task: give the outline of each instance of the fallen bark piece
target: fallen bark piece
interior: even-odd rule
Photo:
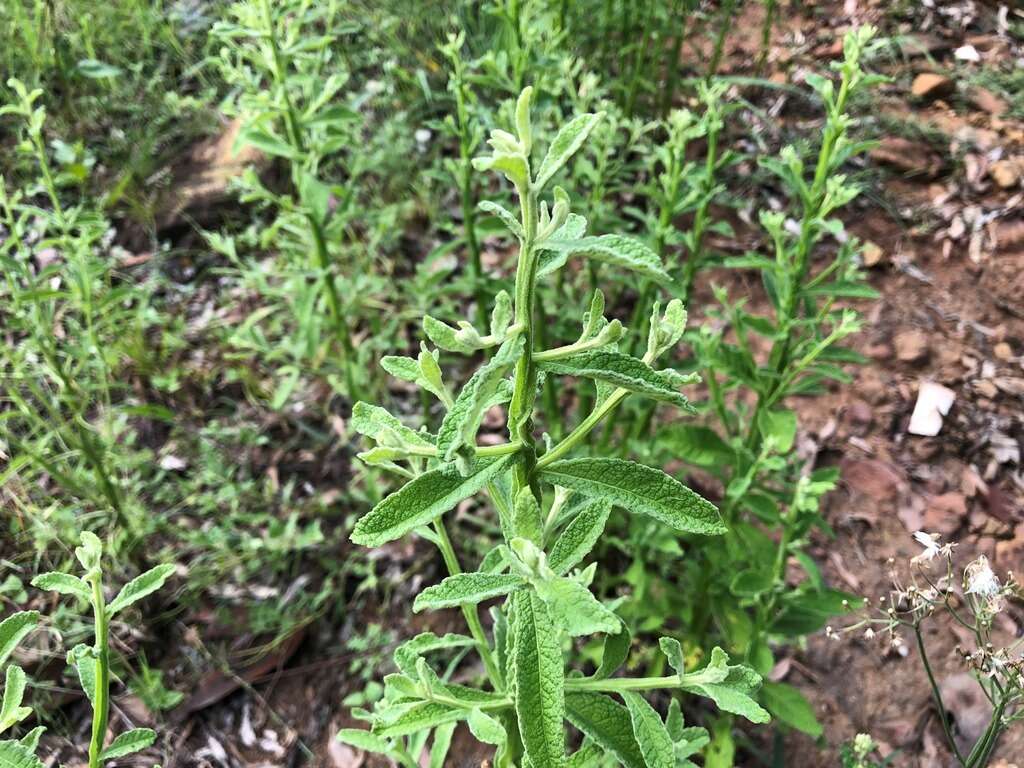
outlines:
[[[931,437],[938,435],[942,428],[944,416],[948,414],[956,398],[956,392],[942,385],[926,380],[921,380],[916,403],[908,427],[908,432],[914,435]]]
[[[915,78],[912,84],[912,93],[915,97],[931,99],[942,97],[952,93],[955,87],[953,80],[943,75],[935,73],[922,73]]]

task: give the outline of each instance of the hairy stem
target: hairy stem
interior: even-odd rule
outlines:
[[[488,640],[483,628],[475,605],[461,605],[462,611],[472,637],[475,641],[486,671],[492,685],[496,691],[504,691],[505,687],[504,678],[493,654]],[[450,575],[456,575],[463,572],[442,519],[438,517],[432,524],[437,537],[437,544]]]
[[[89,768],[101,768],[102,763],[100,756],[103,750],[109,715],[109,627],[100,575],[97,571],[89,577],[91,584],[95,626],[95,685],[91,737],[89,749]]]

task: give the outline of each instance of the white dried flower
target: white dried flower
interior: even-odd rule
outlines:
[[[997,596],[1001,588],[999,581],[989,564],[987,557],[983,555],[966,567],[964,575],[967,594],[975,594],[985,598],[991,598]]]
[[[918,531],[913,534],[913,538],[924,548],[923,552],[912,559],[912,562],[925,562],[930,561],[940,554],[941,550],[940,538],[938,534],[930,534],[923,531]]]

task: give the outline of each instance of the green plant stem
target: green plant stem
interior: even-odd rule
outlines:
[[[505,688],[504,678],[492,652],[491,648],[483,628],[475,605],[462,605],[461,607],[471,635],[476,643],[487,674],[495,690],[502,693]],[[442,519],[438,517],[432,524],[437,537],[437,544],[450,575],[456,575],[463,572]]]
[[[932,691],[933,698],[938,709],[938,714],[946,740],[961,766],[967,766],[952,734],[941,693],[934,676],[928,657],[921,630],[919,624],[914,624],[913,628],[919,653]]]
[[[765,392],[759,393],[748,429],[747,446],[753,450],[757,450],[760,440],[760,432],[757,425],[759,412],[777,400],[782,390],[779,385],[786,379],[783,375],[789,366],[792,343],[792,326],[796,316],[798,297],[810,267],[810,254],[814,241],[814,234],[824,201],[826,186],[831,168],[836,145],[844,133],[844,129],[834,118],[844,113],[849,93],[849,80],[844,76],[836,99],[834,112],[830,115],[817,161],[811,188],[805,200],[800,232],[794,260],[789,271],[789,278],[782,308],[780,312],[778,326],[785,331],[782,341],[774,345],[770,357],[769,366],[776,373],[776,383]]]
[[[277,87],[281,93],[286,107],[286,125],[290,140],[299,152],[304,152],[304,144],[297,112],[294,107],[288,90],[286,77],[287,72],[277,39],[277,35],[271,10],[270,0],[261,0],[261,4],[268,41],[271,49],[273,65],[273,76]]]
[[[313,214],[309,213],[307,217],[313,237],[316,263],[324,282],[324,290],[332,322],[342,348],[343,359],[342,363],[346,382],[347,393],[352,402],[361,398],[355,379],[353,367],[355,352],[347,322],[340,300],[322,226]]]
[[[761,32],[761,48],[755,70],[755,74],[758,78],[762,76],[769,56],[773,30],[778,3],[777,0],[764,0],[765,12],[765,17]]]
[[[679,0],[674,13],[678,17],[676,23],[676,32],[672,44],[666,54],[665,68],[666,72],[666,84],[662,95],[661,112],[663,117],[667,116],[675,103],[675,94],[678,86],[682,49],[689,30],[684,13],[685,7],[685,0]]]
[[[537,228],[537,192],[528,187],[519,190],[521,217],[524,235],[522,239],[515,282],[514,315],[515,323],[521,326],[525,341],[523,351],[515,367],[513,395],[508,409],[508,427],[511,440],[522,442],[522,460],[514,464],[514,493],[529,485],[538,501],[543,501],[539,485],[534,475],[537,458],[536,441],[533,432],[533,413],[537,392],[537,370],[533,359],[536,337],[535,329],[536,309],[536,279],[537,261],[534,247]]]
[[[483,287],[483,272],[479,242],[476,230],[476,210],[473,191],[472,144],[472,130],[470,126],[462,62],[456,58],[454,62],[454,92],[456,100],[456,114],[460,156],[459,175],[458,181],[460,190],[461,209],[467,249],[469,254],[477,309],[476,315],[478,323],[485,327],[487,322],[486,306],[486,297]]]
[[[100,756],[103,750],[109,714],[109,626],[100,574],[97,572],[90,575],[95,626],[95,683],[91,737],[89,749],[89,768],[102,768]]]
[[[706,78],[709,82],[717,75],[723,55],[725,42],[731,23],[737,0],[725,0],[722,7],[712,55],[706,74]]]

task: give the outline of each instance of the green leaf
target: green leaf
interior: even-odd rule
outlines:
[[[539,361],[536,366],[541,370],[557,374],[588,378],[605,382],[660,401],[670,402],[682,408],[689,408],[689,400],[678,391],[678,379],[668,372],[655,370],[641,360],[622,353],[601,349],[595,349],[557,360]]]
[[[790,685],[772,682],[765,682],[761,688],[761,700],[768,711],[783,723],[804,733],[816,738],[822,735],[823,727],[816,717],[812,706],[799,690]]]
[[[0,742],[0,768],[44,768],[42,761],[36,757],[33,751],[27,746],[16,741],[6,740]]]
[[[506,374],[521,354],[524,342],[523,335],[517,335],[504,343],[490,360],[478,369],[463,388],[445,417],[438,432],[438,453],[444,461],[452,461],[460,450],[473,449],[481,421]]]
[[[430,754],[429,768],[443,768],[450,748],[453,735],[458,722],[453,722],[439,726],[435,729]]]
[[[537,247],[539,251],[537,269],[537,278],[541,278],[559,269],[564,266],[570,254],[566,251],[546,248],[545,242],[557,243],[580,240],[586,234],[587,222],[584,217],[570,213],[563,224],[544,242]]]
[[[564,667],[561,648],[557,633],[546,605],[532,589],[515,593],[513,600],[515,617],[512,629],[512,681],[513,699],[523,744],[527,755],[536,767],[561,768],[565,765],[564,704]]]
[[[20,739],[20,743],[28,748],[32,753],[37,752],[39,741],[46,729],[44,726],[37,726],[27,733]]]
[[[705,668],[691,675],[683,676],[681,680],[683,689],[712,699],[721,710],[744,717],[755,723],[766,723],[770,721],[770,715],[752,698],[761,684],[761,677],[750,668],[740,665],[728,665],[728,656],[721,648],[715,647],[712,652],[711,660]]]
[[[514,454],[488,462],[480,461],[476,465],[474,473],[465,477],[452,465],[424,473],[381,501],[366,515],[357,522],[350,537],[354,543],[369,547],[375,547],[400,537],[417,527],[428,523],[454,507],[460,502],[476,494],[494,478],[510,467],[515,459]]]
[[[101,762],[133,754],[149,747],[155,742],[156,734],[151,728],[136,728],[118,735],[111,744],[103,750],[100,756]]]
[[[67,663],[76,669],[80,684],[90,703],[95,702],[96,678],[96,656],[92,648],[84,644],[77,644],[67,655]]]
[[[703,467],[730,467],[735,460],[735,454],[732,448],[710,427],[686,424],[676,424],[661,430],[659,434],[659,441],[666,445],[674,457],[693,465]]]
[[[336,736],[336,739],[342,743],[368,752],[380,754],[388,754],[392,751],[390,746],[387,741],[367,730],[351,728],[353,729],[341,729]]]
[[[493,215],[501,220],[505,225],[514,235],[520,239],[524,239],[524,233],[521,224],[516,216],[499,204],[489,201],[480,201],[477,207],[484,212]]]
[[[40,589],[77,597],[87,601],[91,598],[90,588],[81,578],[61,572],[47,572],[34,577],[31,584]]]
[[[279,156],[292,160],[299,159],[299,153],[289,144],[280,138],[268,132],[254,128],[245,128],[238,134],[237,142],[248,144],[271,156]]]
[[[539,580],[535,585],[537,592],[547,605],[551,616],[572,638],[599,633],[614,634],[618,632],[622,622],[613,612],[598,601],[587,587],[575,580],[563,577],[557,577],[547,580]]]
[[[20,642],[37,624],[40,614],[36,611],[15,612],[0,623],[0,667],[4,664]]]
[[[439,636],[432,632],[424,632],[400,645],[394,650],[393,659],[395,664],[402,673],[409,676],[415,676],[416,672],[417,660],[424,654],[435,651],[466,647],[475,645],[475,641],[469,637],[452,633]]]
[[[663,722],[658,714],[645,699],[635,692],[623,691],[622,695],[629,713],[635,739],[640,747],[647,768],[675,768],[676,763],[673,742]]]
[[[599,746],[592,744],[586,744],[578,751],[571,756],[567,764],[567,768],[596,768],[603,753]]]
[[[425,701],[397,707],[394,712],[374,723],[373,733],[384,738],[393,738],[410,735],[428,729],[463,719],[467,714],[467,710],[452,707],[448,705],[430,701]]]
[[[568,123],[561,127],[551,144],[537,172],[534,187],[538,191],[543,189],[547,183],[562,166],[580,149],[595,126],[600,122],[604,113],[587,113],[576,116]]]
[[[5,684],[2,702],[0,706],[0,732],[6,731],[33,713],[31,708],[21,706],[27,681],[24,671],[18,665],[11,665],[6,668]]]
[[[155,567],[137,577],[126,584],[115,598],[107,607],[107,614],[111,617],[120,611],[161,588],[169,577],[174,573],[176,567],[172,564],[164,564]]]
[[[514,502],[512,518],[512,533],[514,537],[527,539],[535,544],[539,545],[543,536],[544,525],[539,504],[530,487],[526,485],[519,491]]]
[[[625,623],[621,623],[618,633],[606,635],[603,647],[601,663],[593,675],[594,679],[607,679],[617,671],[627,659],[631,646],[632,635],[629,629]]]
[[[496,746],[501,746],[507,742],[507,734],[505,728],[498,720],[488,715],[479,709],[472,709],[467,718],[467,724],[472,734],[478,741]]]
[[[619,235],[602,235],[585,237],[573,240],[556,240],[553,236],[543,244],[544,251],[555,252],[547,261],[538,267],[538,277],[561,267],[570,256],[581,256],[636,272],[654,281],[665,283],[671,282],[671,276],[665,269],[656,253],[638,240]]]
[[[763,438],[773,440],[776,452],[784,454],[791,450],[795,440],[797,425],[797,418],[795,412],[787,410],[776,411],[762,410],[758,416],[758,428]]]
[[[83,568],[89,574],[99,570],[102,553],[102,544],[100,540],[96,535],[89,531],[83,531],[80,535],[81,546],[75,548],[75,554]]]
[[[486,600],[508,594],[524,586],[526,582],[519,575],[483,573],[462,573],[447,577],[439,584],[431,586],[419,593],[415,599],[413,608],[414,612],[454,607],[466,604],[476,604]]]
[[[603,532],[611,509],[611,503],[604,499],[594,499],[588,501],[557,538],[551,549],[547,563],[556,574],[563,575],[581,562],[592,549]]]
[[[76,69],[82,75],[91,79],[96,79],[113,78],[118,76],[123,72],[119,67],[94,59],[82,59],[77,64]]]
[[[439,348],[448,351],[467,355],[477,351],[478,347],[463,341],[458,336],[458,329],[434,318],[426,314],[423,319],[423,326],[424,332],[433,344]]]
[[[638,512],[652,517],[680,531],[709,535],[725,533],[726,529],[713,505],[660,470],[624,460],[603,458],[580,458],[557,461],[544,468],[541,473],[545,480],[554,484],[575,490],[587,496],[606,500],[631,512]]]
[[[569,721],[584,734],[608,753],[615,757],[626,768],[646,768],[644,758],[633,734],[632,723],[628,710],[608,696],[600,693],[590,692],[571,692],[566,695],[566,714]]]
[[[416,431],[405,425],[384,408],[359,401],[354,405],[349,423],[352,429],[358,433],[377,441],[386,440],[393,435],[398,437],[404,445],[426,448],[433,447],[434,443],[428,434]]]

